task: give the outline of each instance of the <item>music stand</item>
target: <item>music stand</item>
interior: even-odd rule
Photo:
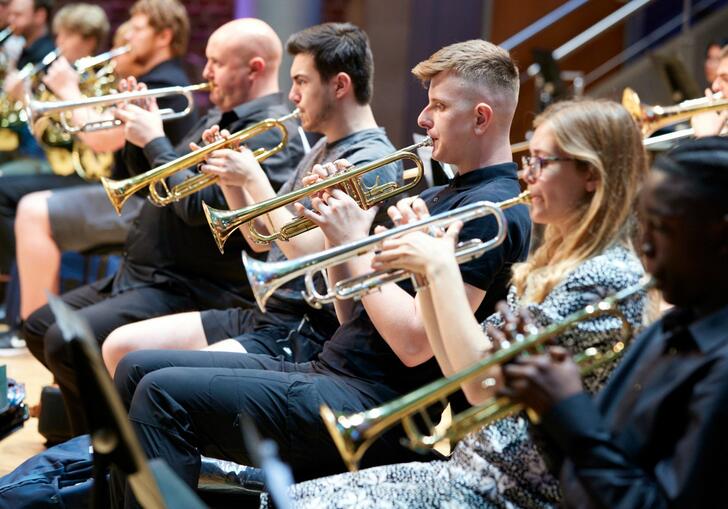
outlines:
[[[92,507],[108,507],[108,484],[106,478],[107,467],[113,465],[126,474],[137,501],[146,509],[180,508],[200,509],[205,507],[194,492],[178,478],[164,461],[159,458],[148,462],[128,419],[126,411],[100,356],[98,345],[87,322],[57,296],[48,295],[48,303],[68,348],[76,373],[87,425],[93,448],[94,474],[94,491],[92,497]]]

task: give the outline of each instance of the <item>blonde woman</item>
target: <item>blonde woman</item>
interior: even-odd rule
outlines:
[[[480,325],[470,311],[452,249],[459,229],[456,224],[440,239],[417,233],[388,242],[381,254],[373,260],[373,269],[402,268],[424,275],[430,285],[417,294],[424,309],[430,310],[426,318],[428,337],[443,372],[449,375],[470,365],[494,349],[485,328],[502,326],[524,307],[539,328],[562,320],[565,316],[609,294],[637,283],[644,271],[631,245],[631,207],[646,170],[640,134],[626,111],[616,103],[601,101],[571,101],[553,105],[537,118],[529,156],[523,159],[524,176],[533,197],[531,215],[533,222],[545,225],[544,242],[525,263],[515,265],[507,304]],[[507,418],[471,434],[457,445],[450,461],[391,465],[306,482],[292,487],[291,494],[297,507],[546,507],[559,504],[558,481],[550,475],[538,449],[529,438],[527,420],[520,416]],[[581,323],[557,339],[559,343],[574,352],[611,345],[619,336],[620,321],[608,316]],[[478,403],[493,395],[497,387],[485,387],[478,380],[462,388],[471,403]],[[642,296],[626,303],[621,309],[633,326],[641,326],[645,300]],[[586,386],[593,391],[605,381],[609,368],[604,368],[587,377]],[[426,214],[422,203],[415,202],[411,217]]]

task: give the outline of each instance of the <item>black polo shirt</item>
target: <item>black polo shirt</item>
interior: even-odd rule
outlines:
[[[352,318],[341,326],[326,345],[315,363],[316,369],[341,374],[356,379],[353,383],[366,393],[378,398],[391,397],[391,393],[402,394],[442,376],[435,358],[413,368],[406,367],[375,329],[361,303],[355,306]],[[475,314],[480,321],[493,312],[495,303],[505,298],[512,264],[527,258],[530,239],[531,223],[527,208],[522,205],[505,210],[508,232],[505,240],[500,246],[465,264],[460,265],[463,280],[468,284],[487,291],[486,297]],[[520,191],[514,163],[505,163],[476,170],[455,178],[447,185],[430,188],[421,194],[432,215],[479,201],[499,202],[517,196]],[[491,215],[465,223],[460,235],[460,241],[476,238],[489,239],[495,237],[496,223]],[[409,281],[398,283],[410,293],[414,293]]]
[[[41,61],[44,57],[55,49],[55,45],[53,37],[49,34],[46,34],[35,41],[30,45],[23,48],[16,65],[17,69],[20,70],[27,64],[35,64]]]
[[[114,283],[114,292],[134,287],[174,282],[182,285],[203,304],[211,308],[234,307],[242,303],[224,299],[222,292],[252,298],[241,262],[240,251],[248,246],[241,235],[230,236],[224,254],[220,254],[212,236],[202,208],[203,201],[215,208],[227,208],[223,193],[218,185],[213,185],[175,203],[160,208],[147,201],[132,226],[125,245],[124,260]],[[201,132],[215,124],[235,132],[267,118],[278,118],[290,112],[290,107],[282,94],[276,93],[248,102],[222,115],[215,108],[203,117],[175,149],[167,138],[157,138],[146,146],[141,158],[139,149],[129,144],[125,148],[127,165],[130,170],[139,173],[173,160],[189,151],[189,142],[201,143]],[[262,163],[264,170],[273,184],[285,181],[293,171],[302,154],[302,145],[295,121],[289,124],[289,142],[283,150]],[[281,136],[276,129],[250,139],[248,146],[252,149],[275,146],[279,141]],[[196,166],[181,171],[166,180],[170,187],[198,173]]]

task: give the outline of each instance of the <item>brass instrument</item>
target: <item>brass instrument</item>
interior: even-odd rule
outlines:
[[[325,404],[321,406],[320,413],[348,469],[355,472],[365,451],[385,431],[401,421],[410,447],[416,450],[429,449],[444,440],[456,440],[473,430],[520,411],[522,407],[505,398],[495,398],[455,416],[448,430],[443,433],[433,432],[429,435],[422,435],[414,421],[414,415],[419,414],[429,423],[426,411],[428,406],[442,401],[460,388],[462,384],[487,373],[490,368],[502,365],[520,355],[540,347],[549,340],[561,334],[577,323],[606,314],[613,314],[622,321],[621,340],[615,343],[607,353],[600,354],[594,349],[590,348],[577,358],[585,369],[593,368],[595,363],[604,363],[619,356],[625,347],[625,343],[632,334],[631,326],[619,309],[619,304],[644,292],[654,284],[652,278],[646,278],[638,283],[568,316],[563,320],[525,337],[517,338],[515,342],[453,375],[432,382],[379,407],[350,415],[344,415],[333,411]]]
[[[29,100],[26,107],[26,113],[31,126],[44,117],[56,114],[60,114],[61,123],[66,131],[73,134],[80,132],[90,132],[113,128],[121,125],[121,121],[114,119],[90,122],[80,126],[73,126],[67,122],[65,114],[76,109],[92,107],[110,107],[120,103],[138,100],[183,95],[187,100],[187,105],[183,110],[178,112],[168,109],[159,110],[163,120],[171,120],[181,118],[188,115],[194,107],[193,93],[208,91],[212,88],[210,83],[201,83],[201,84],[186,86],[173,86],[132,92],[114,93],[93,97],[88,97],[80,100],[60,101],[43,101]]]
[[[498,233],[494,238],[486,241],[475,239],[459,243],[455,253],[458,263],[464,263],[480,256],[487,251],[501,244],[506,238],[506,221],[503,210],[516,205],[529,203],[530,193],[526,191],[514,198],[498,203],[494,203],[483,201],[470,204],[408,224],[399,226],[346,245],[339,246],[292,260],[277,262],[265,262],[254,259],[243,252],[243,261],[251,289],[261,310],[265,312],[265,304],[269,297],[282,285],[300,276],[304,276],[306,289],[303,293],[305,300],[313,307],[320,308],[322,304],[345,299],[358,299],[375,289],[387,283],[395,282],[415,276],[404,270],[374,271],[368,274],[340,281],[332,288],[327,288],[327,293],[322,295],[316,289],[314,283],[314,273],[319,272],[325,273],[326,268],[340,264],[380,248],[382,242],[389,238],[400,236],[408,232],[431,227],[444,227],[456,221],[468,221],[492,214],[497,223]]]
[[[415,187],[421,179],[424,172],[422,162],[415,152],[420,147],[431,146],[432,140],[428,137],[421,142],[399,150],[389,155],[360,167],[350,167],[317,183],[253,205],[236,210],[221,210],[210,207],[203,202],[203,207],[214,238],[221,252],[228,237],[240,226],[247,223],[253,240],[261,244],[268,244],[276,240],[286,240],[316,227],[311,221],[303,217],[297,218],[282,227],[280,231],[267,235],[256,230],[252,221],[258,217],[278,208],[294,203],[308,196],[333,186],[340,186],[365,210],[376,204]],[[416,166],[415,170],[405,172],[405,177],[410,180],[402,185],[392,182],[367,188],[361,177],[366,173],[400,160],[411,160]]]
[[[665,126],[689,119],[696,114],[713,111],[720,111],[728,109],[728,99],[723,97],[722,93],[717,93],[710,97],[687,100],[673,106],[646,105],[640,102],[638,94],[630,88],[626,88],[623,93],[622,104],[640,126],[644,138]]]
[[[184,169],[198,164],[204,161],[208,155],[217,150],[231,147],[272,129],[278,129],[281,134],[281,141],[274,147],[267,149],[259,149],[255,151],[254,155],[258,161],[262,161],[283,149],[288,141],[288,130],[283,123],[299,117],[299,109],[277,119],[266,119],[233,134],[229,138],[219,140],[177,159],[138,175],[122,180],[117,181],[106,178],[100,179],[115,210],[120,214],[124,203],[135,193],[143,188],[149,187],[149,200],[156,205],[163,206],[181,199],[215,183],[219,177],[200,173],[187,179],[183,182],[169,189],[164,179]],[[157,185],[161,185],[162,191],[157,189]]]

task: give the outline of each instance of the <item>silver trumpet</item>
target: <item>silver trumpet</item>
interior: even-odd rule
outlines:
[[[192,94],[196,92],[209,91],[212,85],[208,82],[194,85],[186,86],[174,86],[131,92],[114,93],[102,96],[66,101],[45,101],[29,100],[26,109],[29,125],[33,125],[40,118],[55,114],[60,114],[60,121],[64,129],[71,134],[82,132],[89,132],[113,128],[121,125],[121,121],[114,119],[110,119],[88,123],[80,126],[71,126],[66,119],[64,113],[77,109],[92,107],[108,107],[131,101],[146,99],[167,97],[181,95],[187,99],[187,106],[182,111],[174,111],[170,109],[160,109],[160,114],[165,121],[184,117],[191,113],[194,106],[194,98]]]
[[[243,263],[254,295],[261,310],[265,312],[265,304],[272,294],[282,285],[300,276],[304,276],[306,289],[302,292],[305,300],[313,307],[319,308],[324,304],[346,299],[358,299],[385,284],[411,278],[415,279],[416,275],[402,269],[376,271],[337,282],[332,288],[326,277],[326,269],[370,252],[380,249],[383,241],[416,230],[426,228],[445,227],[457,221],[465,222],[492,214],[497,223],[498,231],[496,236],[490,240],[472,239],[457,244],[455,253],[458,263],[465,263],[500,245],[506,238],[506,221],[503,210],[513,206],[530,203],[530,193],[526,191],[514,198],[497,203],[481,201],[428,217],[419,221],[393,228],[358,241],[288,261],[274,262],[263,262],[250,257],[243,251]],[[326,293],[322,294],[315,288],[314,275],[318,272],[322,273],[327,286]]]

